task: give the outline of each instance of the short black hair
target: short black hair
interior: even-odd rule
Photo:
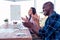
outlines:
[[[44,3],[44,5],[49,4],[54,10],[54,4],[53,3],[49,1],[49,2]]]
[[[36,14],[36,9],[33,7],[31,7],[33,15]]]

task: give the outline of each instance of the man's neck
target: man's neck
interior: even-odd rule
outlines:
[[[52,10],[50,11],[48,16],[50,16],[53,12],[55,10]]]

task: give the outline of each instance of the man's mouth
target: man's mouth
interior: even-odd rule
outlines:
[[[46,11],[42,12],[45,14],[43,15],[47,15],[47,12]]]

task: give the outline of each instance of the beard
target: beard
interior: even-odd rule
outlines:
[[[47,16],[49,16],[50,12],[49,14],[49,11],[44,11],[44,15]]]

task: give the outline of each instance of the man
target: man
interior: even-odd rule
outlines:
[[[45,16],[49,16],[48,17],[43,28],[40,28],[39,25],[34,27],[34,25],[29,22],[22,23],[25,24],[23,25],[29,28],[35,32],[35,33],[41,37],[42,37],[43,40],[60,40],[60,15],[57,14],[54,10],[54,4],[51,2],[46,2],[43,6],[43,11]]]

